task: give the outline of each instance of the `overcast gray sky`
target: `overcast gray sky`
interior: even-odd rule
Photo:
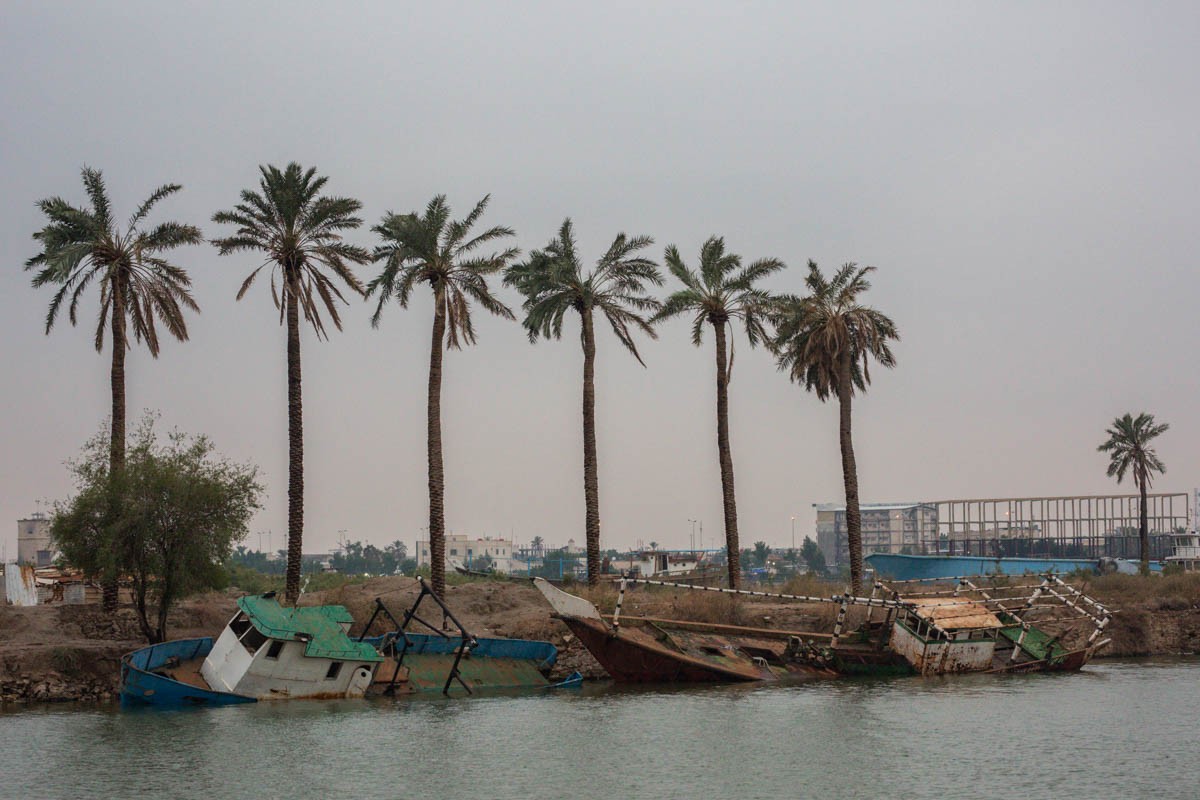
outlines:
[[[15,520],[70,492],[66,461],[109,413],[108,357],[91,349],[92,295],[82,327],[41,332],[50,291],[32,289],[21,264],[35,252],[36,199],[56,194],[81,202],[80,165],[100,167],[123,214],[164,181],[186,186],[157,212],[222,234],[208,219],[256,181],[256,165],[297,160],[330,176],[329,190],[361,199],[371,225],[387,210],[411,211],[443,192],[459,214],[490,191],[489,223],[514,226],[523,251],[542,245],[569,214],[591,259],[621,230],[677,244],[690,260],[713,232],[748,259],[777,255],[791,265],[770,286],[798,291],[807,258],[830,268],[849,260],[879,267],[868,300],[893,316],[903,335],[895,371],[879,371],[854,420],[862,496],[867,502],[1113,491],[1096,448],[1114,415],[1146,409],[1173,426],[1158,449],[1169,469],[1156,488],[1184,492],[1200,482],[1197,347],[1200,57],[1195,3],[817,4],[783,3],[67,3],[6,1],[0,8],[0,256],[0,352],[6,385],[0,396],[0,541],[15,556]],[[344,535],[377,543],[417,539],[427,519],[424,408],[432,300],[422,293],[408,310],[390,306],[375,331],[361,302],[347,311],[345,333],[303,340],[307,476],[306,551],[326,550]],[[530,345],[518,325],[479,315],[479,346],[446,357],[443,407],[448,527],[456,532],[583,540],[578,327],[560,341]],[[722,536],[711,341],[695,349],[681,320],[644,347],[644,370],[606,333],[599,341],[597,382],[602,528],[605,546],[688,544],[689,518],[703,518],[706,538]],[[276,549],[286,536],[285,339],[265,284],[234,302],[253,256],[221,257],[208,245],[178,252],[204,311],[190,320],[191,342],[165,344],[157,362],[141,347],[127,360],[129,417],[157,408],[165,425],[210,434],[223,454],[260,464],[270,493],[252,531],[272,530]],[[731,391],[732,437],[743,542],[789,543],[792,514],[800,535],[813,531],[812,503],[842,499],[836,408],[804,393],[741,339]]]

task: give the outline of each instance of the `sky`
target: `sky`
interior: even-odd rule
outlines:
[[[487,3],[7,2],[0,4],[0,335],[0,548],[15,557],[16,521],[71,494],[66,464],[109,415],[109,351],[95,353],[91,335],[99,296],[89,296],[81,325],[42,329],[51,291],[29,286],[39,199],[57,194],[82,204],[81,166],[102,168],[120,218],[163,182],[184,184],[151,218],[196,223],[210,239],[230,232],[209,220],[257,182],[257,165],[298,161],[329,176],[328,191],[361,199],[367,225],[347,238],[370,248],[381,215],[418,209],[443,193],[459,216],[490,192],[486,223],[513,226],[522,252],[544,245],[569,215],[589,262],[620,232],[654,236],[653,257],[675,243],[693,265],[703,240],[717,233],[743,258],[780,257],[790,266],[765,284],[774,291],[799,291],[809,258],[830,270],[847,261],[877,266],[866,300],[894,318],[901,333],[895,370],[875,370],[869,393],[855,401],[854,436],[864,502],[1114,492],[1097,447],[1114,416],[1145,410],[1171,425],[1157,449],[1168,469],[1155,488],[1186,493],[1200,483],[1197,344],[1200,156],[1200,7],[1190,3]],[[303,333],[306,493],[305,552],[327,551],[340,539],[414,543],[428,523],[424,413],[433,299],[425,290],[406,309],[390,304],[373,330],[367,303],[354,301],[328,342]],[[578,322],[572,319],[562,340],[530,344],[520,326],[477,311],[478,345],[446,356],[442,405],[448,530],[462,534],[584,540]],[[284,547],[287,503],[285,333],[263,282],[235,302],[240,281],[259,263],[252,255],[222,257],[208,244],[176,251],[203,311],[188,320],[189,342],[164,342],[158,360],[136,345],[127,359],[129,420],[155,409],[161,428],[208,434],[223,455],[260,466],[267,492],[246,544]],[[598,340],[597,406],[603,546],[688,546],[693,519],[702,521],[706,547],[723,542],[712,336],[694,348],[686,320],[673,321],[643,346],[644,369],[603,329]],[[738,332],[730,411],[741,541],[786,545],[814,531],[814,503],[843,500],[835,406],[804,392]],[[520,298],[503,287],[497,293],[516,310]]]

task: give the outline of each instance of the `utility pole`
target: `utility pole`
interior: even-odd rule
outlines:
[[[795,554],[795,550],[796,546],[795,541],[795,523],[796,519],[795,515],[791,515],[791,526],[792,554],[794,560]]]

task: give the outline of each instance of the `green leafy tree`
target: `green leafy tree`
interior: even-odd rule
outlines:
[[[754,544],[753,555],[753,561],[757,567],[766,567],[770,553],[770,547],[764,541],[756,541]]]
[[[168,261],[165,254],[181,246],[200,243],[203,239],[199,228],[177,222],[164,222],[152,227],[143,227],[149,214],[157,203],[182,189],[177,183],[160,186],[134,211],[123,228],[116,219],[101,171],[85,167],[81,175],[90,206],[76,206],[59,197],[43,199],[37,205],[47,219],[46,225],[33,235],[43,250],[26,261],[24,269],[37,271],[32,280],[33,287],[58,286],[45,319],[46,334],[52,329],[65,302],[70,323],[76,325],[80,303],[89,286],[96,285],[100,303],[94,339],[96,352],[102,352],[106,328],[111,331],[111,415],[108,471],[116,476],[125,460],[126,410],[125,360],[131,331],[135,341],[145,343],[153,358],[160,354],[159,325],[180,342],[189,339],[184,310],[199,311],[191,293],[188,273]],[[105,610],[113,611],[117,604],[117,575],[106,574],[102,576]]]
[[[379,295],[371,325],[378,327],[385,302],[391,298],[407,309],[415,285],[428,284],[435,300],[427,400],[427,441],[431,575],[434,592],[445,595],[445,487],[440,410],[443,348],[456,349],[476,342],[476,335],[471,314],[472,301],[498,317],[513,319],[513,312],[492,294],[486,278],[503,270],[519,252],[514,246],[484,255],[478,253],[484,245],[516,235],[510,227],[495,226],[473,236],[471,232],[489,204],[486,195],[463,220],[453,221],[444,195],[432,198],[424,213],[388,213],[374,229],[384,242],[375,249],[374,260],[383,263],[383,271],[368,284],[367,296]]]
[[[50,529],[67,562],[91,574],[109,574],[115,571],[130,577],[134,604],[142,632],[151,644],[166,640],[169,610],[184,596],[209,588],[222,586],[225,576],[221,565],[231,557],[234,544],[246,536],[248,522],[258,508],[262,489],[256,468],[221,459],[206,436],[191,437],[174,431],[164,444],[158,441],[149,415],[134,435],[124,465],[114,476],[105,444],[108,437],[103,431],[85,445],[81,458],[70,465],[76,481],[76,495],[55,505]],[[120,497],[118,517],[112,517],[110,499],[114,491]]]
[[[871,286],[865,277],[875,269],[846,263],[830,279],[824,276],[816,263],[810,260],[805,281],[809,293],[807,297],[783,296],[774,305],[775,333],[770,343],[780,369],[789,372],[791,379],[817,395],[821,401],[836,397],[839,403],[839,433],[846,502],[847,534],[852,592],[861,593],[863,565],[858,479],[852,439],[852,400],[855,390],[864,392],[870,383],[869,360],[873,358],[884,367],[893,368],[896,362],[889,344],[900,337],[893,321],[877,309],[861,304],[861,297]]]
[[[358,200],[320,194],[329,179],[292,161],[282,170],[270,165],[260,167],[259,191],[242,190],[240,203],[231,210],[215,213],[213,222],[237,226],[236,234],[213,241],[222,255],[253,251],[266,259],[244,279],[236,297],[240,301],[263,269],[269,268],[272,298],[287,332],[288,433],[289,437],[288,536],[285,598],[294,604],[299,596],[302,559],[304,508],[303,430],[300,314],[320,338],[328,338],[321,309],[339,331],[342,325],[337,302],[347,303],[339,287],[339,282],[358,295],[363,293],[362,285],[351,269],[354,264],[367,264],[371,258],[369,251],[343,241],[343,232],[358,228],[363,222],[356,214],[362,208]]]
[[[828,574],[828,569],[824,555],[817,543],[810,538],[806,536],[800,550],[801,557],[807,566],[809,572],[817,575],[824,576]]]
[[[1170,428],[1168,423],[1157,424],[1153,415],[1143,412],[1136,417],[1129,413],[1115,419],[1106,432],[1109,438],[1099,446],[1098,451],[1109,454],[1108,477],[1116,477],[1119,485],[1130,471],[1140,494],[1140,510],[1139,529],[1141,568],[1144,573],[1149,573],[1149,541],[1147,495],[1154,473],[1165,474],[1165,467],[1152,446],[1153,440]]]
[[[533,252],[525,262],[514,265],[506,271],[505,282],[523,294],[524,325],[532,343],[539,337],[561,339],[564,319],[569,311],[578,312],[581,322],[581,342],[584,356],[583,379],[583,428],[586,548],[589,584],[597,584],[601,572],[598,467],[595,425],[595,367],[596,343],[593,318],[595,313],[602,314],[623,346],[644,366],[633,337],[634,331],[639,330],[651,338],[657,338],[647,316],[660,308],[659,302],[646,294],[647,285],[662,285],[662,278],[654,261],[636,254],[654,242],[650,237],[619,234],[590,271],[585,271],[577,249],[570,218],[563,222],[557,235],[544,249]]]
[[[685,287],[670,295],[652,321],[656,322],[685,314],[692,316],[692,342],[700,347],[705,326],[710,325],[713,329],[716,349],[717,442],[721,477],[728,570],[730,587],[736,589],[740,584],[739,543],[734,474],[729,431],[728,388],[732,373],[734,354],[733,340],[726,335],[736,320],[742,321],[751,348],[768,336],[763,324],[765,307],[771,296],[755,284],[786,266],[781,260],[772,258],[761,259],[743,267],[740,255],[726,252],[723,237],[709,237],[701,249],[698,273],[689,268],[674,245],[667,247],[664,260],[669,271]]]

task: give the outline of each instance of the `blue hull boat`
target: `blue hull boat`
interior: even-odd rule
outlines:
[[[187,664],[199,664],[212,650],[214,640],[210,637],[170,641],[146,647],[127,654],[121,658],[121,679],[120,700],[122,707],[153,706],[179,707],[200,706],[220,706],[256,702],[255,698],[218,691],[198,685],[203,679],[190,683],[177,679],[166,673],[187,668]]]
[[[1012,557],[994,558],[974,556],[924,555],[911,555],[875,553],[865,556],[865,561],[881,576],[887,576],[894,580],[947,579],[963,576],[1002,574],[1007,575],[1044,574],[1051,571],[1063,574],[1078,570],[1093,571],[1097,569],[1098,559],[1092,558],[1066,559],[1045,559]],[[1151,571],[1161,571],[1161,563],[1151,562]]]

